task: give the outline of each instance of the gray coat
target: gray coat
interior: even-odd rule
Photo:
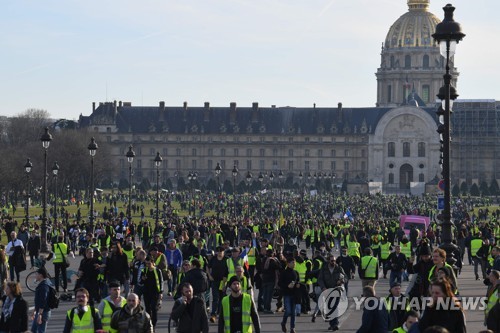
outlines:
[[[336,264],[332,272],[330,272],[329,265],[325,263],[321,269],[318,276],[318,284],[322,290],[323,289],[334,288],[338,286],[338,281],[344,282],[345,274],[341,266]]]
[[[124,307],[119,310],[115,311],[112,316],[110,326],[118,331],[118,333],[152,333],[154,332],[152,323],[149,315],[139,304],[131,314],[126,304]]]

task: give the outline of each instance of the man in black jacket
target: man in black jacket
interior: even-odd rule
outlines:
[[[322,292],[328,289],[339,287],[343,285],[345,277],[345,274],[343,270],[337,263],[334,255],[330,253],[328,260],[328,264],[323,265],[323,266],[319,273],[318,278],[318,284]],[[335,331],[339,329],[338,327],[339,323],[338,318],[335,318],[329,321],[329,330]]]
[[[342,247],[341,254],[342,255],[337,258],[337,264],[342,268],[345,273],[344,285],[345,291],[347,294],[348,292],[348,287],[349,281],[350,279],[354,279],[356,268],[355,262],[351,256],[347,255],[347,249],[346,247]]]
[[[186,282],[190,284],[193,288],[194,295],[204,299],[204,294],[208,287],[208,277],[205,271],[201,269],[201,264],[199,260],[195,258],[190,262],[193,268],[189,270],[186,274],[184,278],[181,282]]]
[[[192,286],[188,283],[183,283],[179,288],[183,296],[176,300],[173,307],[171,316],[173,320],[177,322],[177,333],[208,333],[209,330],[207,313],[204,300],[194,295]]]
[[[405,255],[406,254],[401,253],[401,247],[398,245],[395,246],[395,251],[390,254],[387,260],[389,262],[391,271],[390,278],[390,286],[397,282],[400,283],[402,282],[402,275],[407,266],[408,260]]]
[[[294,257],[289,257],[287,260],[287,266],[285,270],[280,274],[279,284],[283,298],[283,302],[285,307],[285,310],[281,324],[282,330],[284,332],[286,332],[286,323],[289,316],[290,318],[290,333],[295,333],[295,315],[296,299],[300,299],[300,295],[299,290],[300,286],[298,273],[294,270],[296,262]]]

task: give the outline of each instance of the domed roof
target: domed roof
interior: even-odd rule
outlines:
[[[385,41],[385,48],[411,47],[429,47],[435,45],[431,35],[435,32],[436,25],[441,21],[436,16],[428,11],[429,4],[430,0],[408,0],[409,11],[400,17],[390,28]]]

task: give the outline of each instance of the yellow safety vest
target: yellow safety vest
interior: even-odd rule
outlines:
[[[110,301],[106,300],[104,300],[104,306],[101,320],[103,328],[103,330],[107,331],[110,333],[115,333],[119,331],[115,330],[110,327],[111,318],[113,314],[113,308],[114,307],[115,309],[122,308],[127,304],[127,300],[125,298],[121,297],[121,299],[119,307],[115,307],[113,303],[113,307],[112,306]]]
[[[249,266],[255,266],[256,262],[256,256],[255,249],[252,245],[252,247],[250,247],[248,253],[247,252],[248,262]]]
[[[431,281],[434,277],[434,273],[437,266],[435,265],[433,265],[429,272],[428,276],[428,280]],[[453,271],[453,267],[447,263],[445,261],[445,267],[447,267],[452,273]]]
[[[399,244],[401,248],[401,253],[403,253],[406,257],[408,260],[411,256],[411,242],[409,242],[405,244],[401,242]]]
[[[352,257],[356,257],[360,258],[360,251],[359,253],[360,244],[357,242],[353,242],[349,241],[347,242],[348,250],[348,255]]]
[[[476,256],[476,255],[478,251],[482,246],[483,243],[481,239],[475,239],[471,240],[471,255],[472,257]]]
[[[485,317],[487,318],[489,313],[493,307],[494,306],[498,303],[499,299],[498,291],[498,287],[490,296],[488,299],[487,308],[486,306],[485,313]]]
[[[242,333],[251,333],[252,331],[251,309],[252,301],[250,295],[243,293],[242,307],[241,311],[242,315]],[[222,307],[224,318],[224,333],[231,333],[230,312],[230,304],[229,297],[233,297],[229,295],[230,296],[225,296],[222,300]]]
[[[369,256],[363,256],[361,259],[361,269],[365,271],[364,278],[377,278],[376,273],[376,269],[378,265],[378,261],[375,257],[371,256],[367,255]]]
[[[381,250],[381,258],[382,260],[386,260],[389,256],[390,254],[390,250],[391,244],[388,242],[384,244],[380,244]]]
[[[200,263],[201,267],[201,269],[204,269],[205,265],[205,261],[203,257],[200,255],[196,256],[191,256],[189,259],[189,260],[192,264],[193,259],[197,259]]]
[[[408,332],[404,330],[403,327],[399,327],[395,329],[391,332],[394,333],[406,333]]]
[[[202,248],[206,247],[206,241],[204,239],[200,238],[199,240],[195,239],[193,239],[193,245],[196,247],[198,247],[198,242],[201,242],[202,244]]]
[[[307,273],[306,261],[301,262],[303,263],[296,262],[294,270],[298,273],[299,277],[299,282],[302,283],[306,283],[306,271]]]
[[[392,298],[394,297],[389,296],[385,298],[386,309],[387,309],[389,313],[392,309]],[[411,310],[408,299],[406,298],[405,297],[406,304],[405,309],[406,311],[410,311]]]
[[[134,249],[128,250],[123,249],[123,253],[125,253],[127,257],[129,265],[133,260],[134,258]]]
[[[157,290],[159,293],[161,290],[161,288],[159,276],[159,268],[158,270],[155,266],[153,270],[154,271],[155,279]],[[142,274],[147,274],[148,268],[144,268]]]
[[[91,306],[88,305],[88,311],[85,312],[81,319],[78,314],[76,309],[72,309],[67,312],[67,316],[71,321],[71,313],[73,312],[72,324],[71,333],[95,333],[94,327],[94,323]]]
[[[372,236],[372,242],[371,247],[372,249],[376,249],[380,248],[380,243],[382,239],[382,236],[378,234]]]
[[[67,254],[67,246],[65,243],[61,242],[62,243],[58,243],[54,244],[54,248],[55,258],[53,259],[53,263],[62,263],[63,261],[63,256],[65,257]]]

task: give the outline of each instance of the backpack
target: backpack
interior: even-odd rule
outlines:
[[[50,309],[54,309],[58,308],[60,300],[60,298],[59,294],[53,286],[49,285],[49,290],[47,300],[47,305],[48,305]]]

